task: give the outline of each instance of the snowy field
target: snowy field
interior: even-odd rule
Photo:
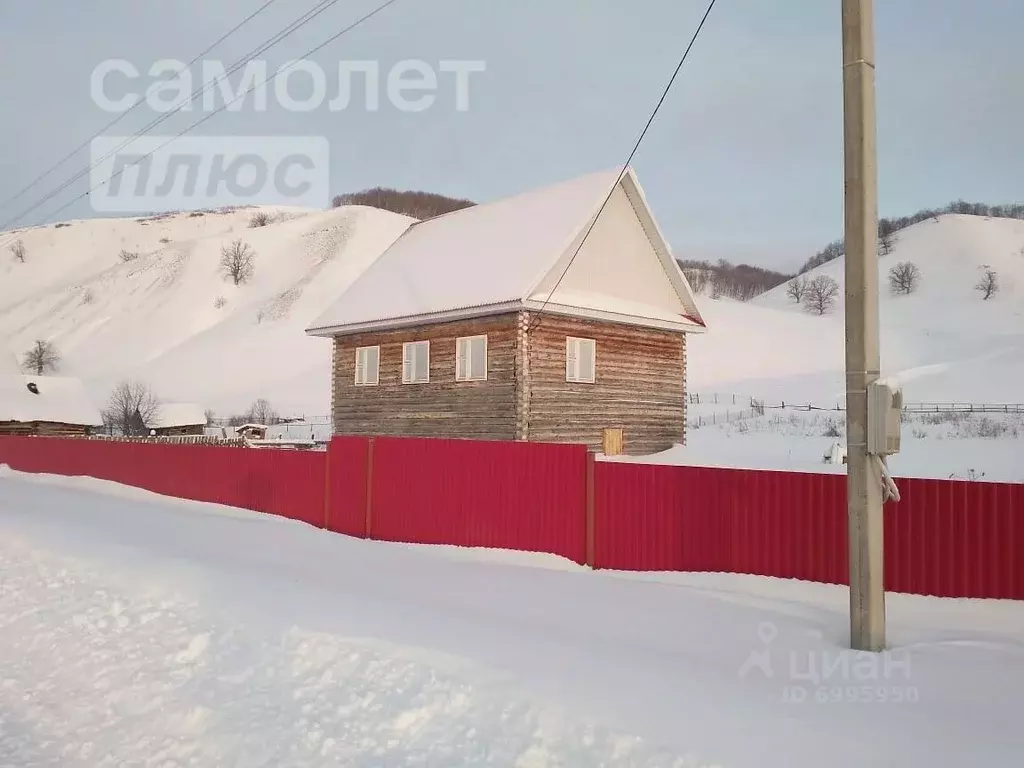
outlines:
[[[846,589],[724,574],[596,574],[555,557],[398,545],[349,539],[278,518],[162,497],[95,480],[0,473],[0,766],[94,768],[105,766],[368,766],[516,766],[522,768],[617,766],[719,766],[723,768],[1018,765],[1024,746],[1024,605],[997,601],[950,601],[889,595],[890,654],[860,658],[845,650]]]

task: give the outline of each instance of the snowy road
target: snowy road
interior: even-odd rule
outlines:
[[[239,766],[690,766],[760,767],[1017,765],[1024,746],[1024,605],[889,596],[891,664],[883,668],[845,652],[845,589],[717,575],[643,576],[591,573],[553,558],[537,558],[535,567],[456,556],[449,552],[347,539],[283,520],[159,497],[94,481],[30,478],[0,469],[0,766]],[[802,674],[812,669],[829,677],[816,682]]]

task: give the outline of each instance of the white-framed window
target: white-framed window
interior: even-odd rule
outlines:
[[[379,372],[380,350],[379,346],[358,347],[355,352],[355,371],[354,384],[358,386],[374,386],[379,384]]]
[[[566,337],[566,381],[571,382],[594,383],[596,378],[596,342],[592,339]]]
[[[429,382],[429,341],[416,341],[403,344],[403,369],[402,380],[404,384],[424,383]]]
[[[487,335],[481,335],[468,337],[459,337],[456,341],[456,371],[455,375],[456,381],[468,381],[487,380]]]

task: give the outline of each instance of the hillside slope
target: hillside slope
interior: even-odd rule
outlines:
[[[63,357],[61,373],[81,377],[101,403],[115,382],[129,376],[146,380],[162,399],[193,400],[222,413],[237,412],[259,397],[267,397],[282,412],[324,413],[329,401],[329,342],[304,336],[304,328],[409,225],[411,219],[375,209],[353,206],[324,211],[266,208],[274,222],[262,228],[247,228],[254,208],[153,218],[86,221],[19,232],[28,253],[25,264],[8,257],[0,260],[0,335],[17,354],[39,339],[52,340]],[[236,287],[219,269],[221,247],[241,237],[257,252],[253,279]],[[122,249],[139,252],[138,258],[124,263],[118,255]]]
[[[961,215],[946,215],[911,226],[898,234],[892,253],[879,259],[880,324],[883,373],[901,377],[910,401],[1024,402],[1024,274],[1024,221]],[[691,388],[743,392],[763,399],[829,403],[843,400],[844,332],[842,294],[831,312],[823,317],[808,314],[787,296],[785,283],[749,303],[705,300],[702,305],[710,332],[691,341],[688,371]],[[902,261],[915,262],[922,274],[920,286],[912,295],[892,295],[887,278],[890,267]],[[986,302],[974,287],[987,264],[998,273],[1000,290]],[[843,285],[844,262],[842,257],[806,273],[808,279],[825,274]]]

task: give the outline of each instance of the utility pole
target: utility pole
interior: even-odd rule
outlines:
[[[877,192],[874,66],[874,41],[872,0],[842,0],[844,120],[846,385],[847,412],[847,502],[849,537],[850,614],[851,648],[877,652],[885,649],[885,596],[883,578],[883,493],[880,469],[867,452],[868,408],[868,385],[880,377],[880,362],[878,317]]]

